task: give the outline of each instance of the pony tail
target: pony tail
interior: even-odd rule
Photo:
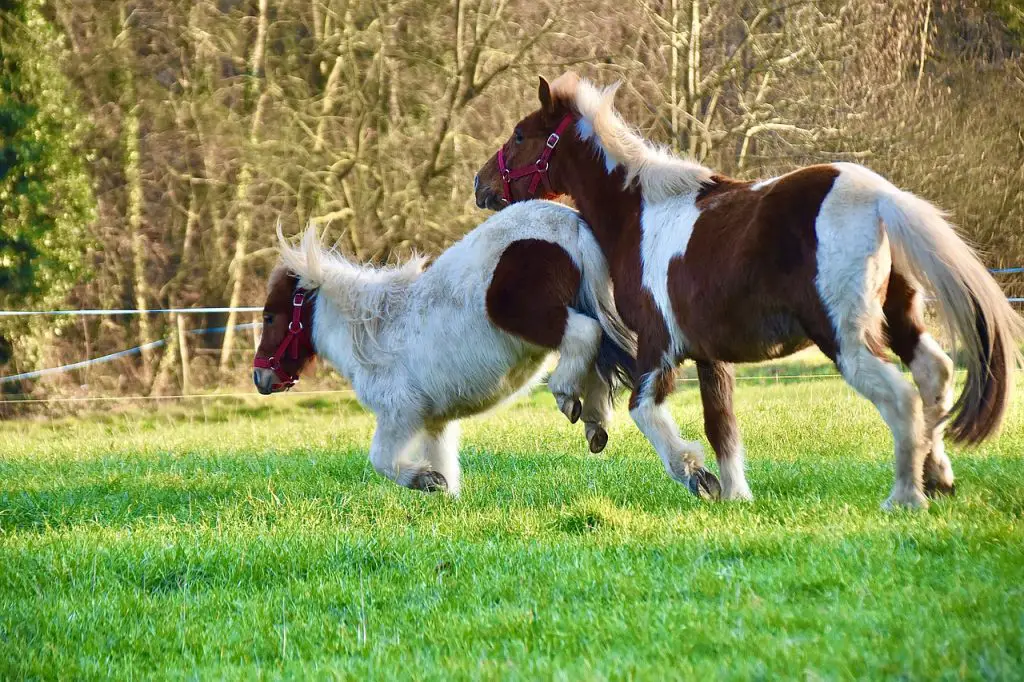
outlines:
[[[955,415],[949,431],[953,439],[961,443],[976,444],[991,436],[999,428],[1009,404],[1015,381],[1012,370],[1024,364],[1019,344],[1024,338],[1024,322],[1008,302],[1004,293],[974,252],[960,237],[937,208],[910,193],[901,191],[883,178],[863,169],[841,165],[842,173],[858,173],[876,184],[878,212],[901,265],[930,289],[952,333],[951,340],[959,339],[964,347],[967,376],[963,391],[953,408]]]
[[[575,305],[581,313],[597,320],[602,331],[596,364],[599,373],[612,390],[613,395],[620,388],[634,389],[636,372],[636,337],[620,317],[615,306],[611,280],[605,257],[589,227],[583,220],[578,221],[578,246],[581,256],[580,260],[581,282]]]

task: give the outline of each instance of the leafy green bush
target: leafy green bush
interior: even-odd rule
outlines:
[[[84,124],[58,62],[62,50],[60,37],[45,20],[38,0],[0,0],[0,305],[7,307],[58,299],[86,274],[87,264],[82,255],[89,241],[87,228],[94,217],[94,198],[77,143]]]

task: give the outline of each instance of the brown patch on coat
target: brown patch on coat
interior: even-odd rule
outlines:
[[[631,411],[636,408],[643,397],[643,389],[645,389],[656,405],[661,405],[674,390],[676,375],[674,367],[663,366],[659,368],[641,375],[641,379],[631,394],[628,407]]]
[[[486,294],[487,315],[496,326],[529,342],[550,349],[557,349],[561,343],[568,317],[568,309],[575,301],[580,285],[581,273],[567,252],[557,244],[537,239],[525,239],[510,243],[501,254]]]
[[[892,271],[888,280],[883,306],[885,318],[885,332],[888,344],[905,365],[909,366],[913,360],[920,336],[926,331],[920,309],[915,303],[917,292],[903,275]]]
[[[263,312],[263,327],[260,342],[256,352],[256,357],[269,358],[275,353],[288,332],[288,328],[293,316],[292,303],[298,279],[284,268],[278,267],[272,272],[268,281],[268,290]],[[290,354],[283,358],[279,358],[282,369],[293,376],[298,376],[303,369],[316,355],[311,344],[300,344],[298,359],[293,359]],[[313,314],[312,296],[307,292],[301,319],[306,330],[312,330]]]
[[[701,211],[685,253],[669,262],[669,293],[678,324],[688,343],[687,354],[703,361],[750,362],[785,356],[803,348],[813,341],[834,361],[838,350],[834,328],[815,286],[817,271],[817,244],[815,224],[822,203],[839,173],[832,166],[812,166],[785,176],[755,191],[749,183],[720,178],[699,196],[696,204]]]

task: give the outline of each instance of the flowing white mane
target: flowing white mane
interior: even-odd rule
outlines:
[[[712,178],[712,171],[692,160],[679,157],[666,149],[655,146],[632,129],[614,109],[614,97],[621,82],[601,89],[586,79],[581,79],[573,72],[567,72],[551,83],[552,97],[570,102],[581,116],[579,129],[584,138],[589,137],[601,149],[610,165],[621,165],[626,169],[626,183],[638,183],[645,199],[652,203],[678,195],[697,191]]]
[[[364,364],[373,364],[373,358],[390,350],[382,348],[378,341],[381,322],[392,318],[407,298],[410,286],[423,272],[426,258],[415,257],[397,266],[375,267],[352,263],[337,251],[323,247],[315,226],[309,225],[297,246],[291,244],[278,227],[279,248],[282,266],[299,278],[299,286],[311,291],[315,290],[340,314],[351,330],[353,352],[357,360]]]

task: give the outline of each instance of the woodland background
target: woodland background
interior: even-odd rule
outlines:
[[[534,107],[537,74],[553,77],[570,67],[603,83],[623,79],[619,107],[645,134],[728,174],[751,178],[774,175],[799,165],[830,160],[857,160],[947,209],[993,267],[1024,264],[1024,2],[1005,0],[848,0],[833,1],[662,0],[653,2],[521,0],[0,0],[0,308],[137,308],[261,305],[278,222],[291,234],[312,220],[344,251],[361,260],[385,262],[415,251],[436,253],[487,217],[473,205],[472,174],[508,134],[512,123]],[[0,324],[0,376],[100,355],[163,338],[166,347],[55,379],[0,384],[10,395],[166,394],[246,383],[253,344],[252,331],[194,337],[186,329],[252,322],[253,315],[149,316],[5,319]],[[1008,293],[1022,294],[1018,279],[1003,277]]]

